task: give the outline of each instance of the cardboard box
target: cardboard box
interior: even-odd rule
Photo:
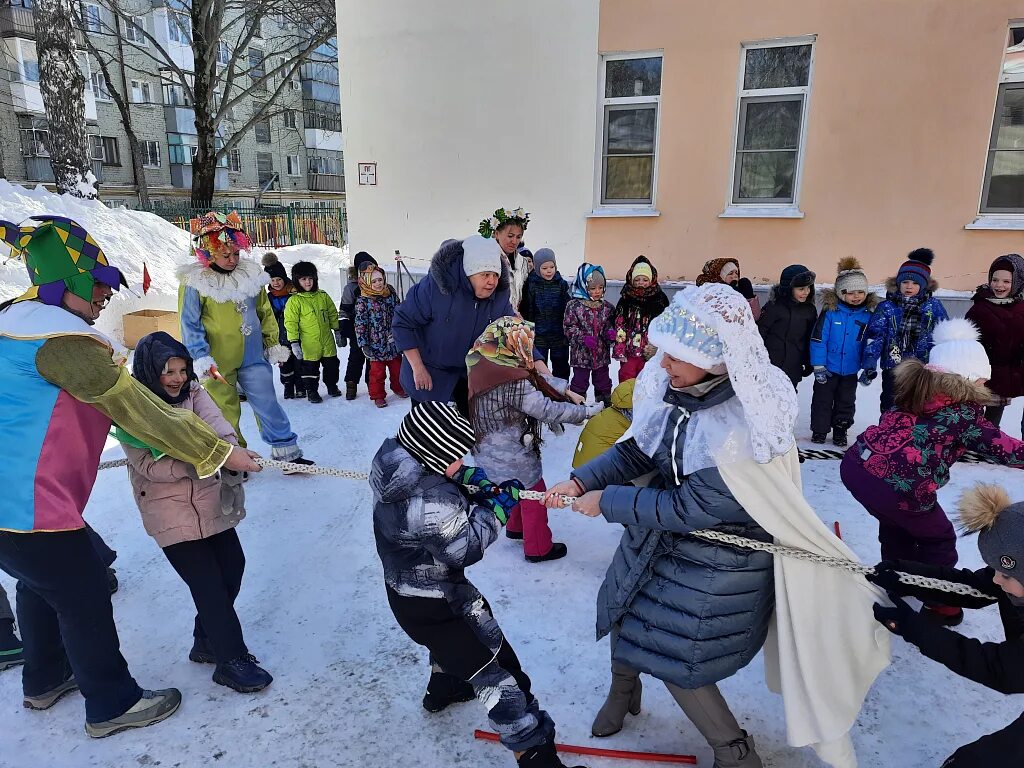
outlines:
[[[141,338],[146,335],[158,331],[165,331],[180,342],[181,338],[179,316],[177,312],[169,310],[148,309],[127,313],[123,316],[123,333],[125,346],[134,349]]]

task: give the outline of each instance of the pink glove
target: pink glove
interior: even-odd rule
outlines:
[[[592,351],[596,350],[598,345],[597,339],[594,336],[588,335],[583,338],[583,342],[586,347]]]

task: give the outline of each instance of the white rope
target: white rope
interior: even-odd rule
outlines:
[[[776,556],[790,557],[861,575],[873,573],[875,569],[847,559],[821,555],[797,548],[755,540],[740,536],[712,530],[691,531],[690,535],[709,541],[739,548],[766,552]],[[345,470],[316,465],[308,465],[269,459],[254,459],[262,468],[279,469],[288,473],[314,475],[357,480],[368,480],[368,474],[351,470]],[[956,594],[991,599],[991,596],[966,585],[897,571],[901,583]],[[548,496],[547,492],[523,490],[519,492],[519,499],[542,501]],[[127,458],[100,463],[99,470],[128,465]],[[561,495],[560,500],[569,507],[576,501],[575,497]],[[480,490],[475,486],[465,486],[471,493]]]

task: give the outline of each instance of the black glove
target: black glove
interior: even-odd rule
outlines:
[[[880,603],[874,603],[873,610],[875,619],[893,633],[906,639],[913,629],[919,616],[901,597],[890,595],[894,603],[893,607],[885,606]]]
[[[752,285],[749,279],[745,278],[740,278],[736,284],[732,286],[748,300],[755,298],[755,293]]]
[[[932,578],[961,582],[955,569],[907,560],[894,561],[882,561],[877,564],[873,573],[864,574],[867,580],[885,590],[891,595],[913,597],[921,600],[969,608],[980,608],[991,604],[998,598],[982,598],[945,592],[941,590],[907,584],[900,581],[896,571]]]
[[[802,364],[802,377],[806,377],[812,375],[814,372],[814,367],[809,364]]]
[[[334,335],[335,341],[337,346],[342,348],[347,346],[348,340],[341,329],[334,329]]]

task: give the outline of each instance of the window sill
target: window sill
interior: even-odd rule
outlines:
[[[966,230],[1019,231],[1024,230],[1024,215],[1014,215],[980,214],[975,220],[964,226]]]
[[[718,218],[767,218],[790,219],[803,219],[805,214],[795,205],[744,205],[729,204]]]
[[[586,218],[612,218],[635,217],[659,217],[661,212],[652,207],[599,207],[594,209],[586,214]]]

